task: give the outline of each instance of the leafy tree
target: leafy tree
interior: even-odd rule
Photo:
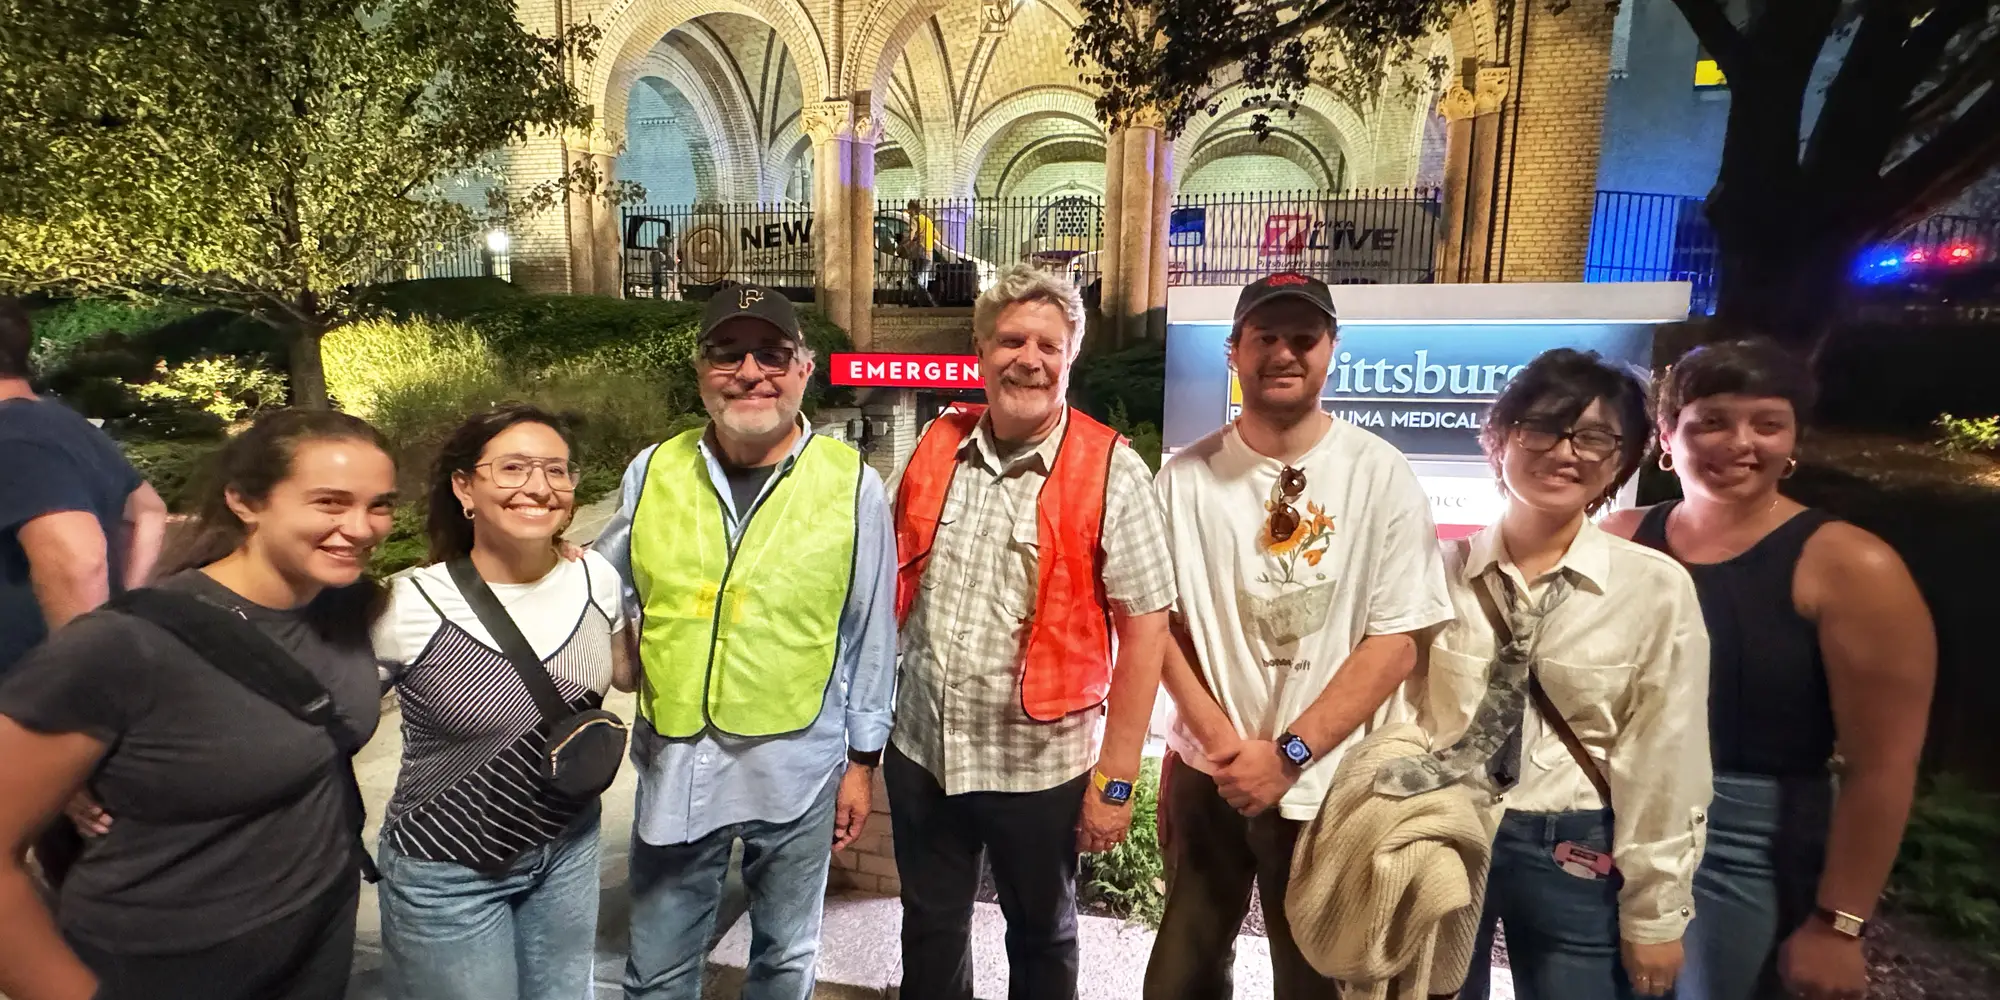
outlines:
[[[361,289],[413,255],[467,238],[501,212],[543,209],[567,190],[595,190],[596,175],[580,169],[509,205],[468,206],[448,198],[444,179],[480,170],[501,147],[534,133],[588,128],[592,112],[569,80],[570,63],[589,59],[597,33],[586,25],[549,38],[524,30],[507,0],[0,0],[0,177],[0,288],[18,292],[184,297],[261,316],[287,335],[294,403],[326,404],[318,341],[324,332],[353,315]]]
[[[1840,306],[1845,274],[1863,248],[1897,233],[1951,202],[2000,162],[2000,3],[1995,0],[1673,0],[1729,81],[1731,101],[1721,166],[1707,209],[1718,240],[1719,319],[1804,345],[1820,340]],[[1286,108],[1309,83],[1325,84],[1362,112],[1414,57],[1416,43],[1443,29],[1467,0],[1255,0],[1226,4],[1205,0],[1082,0],[1085,16],[1070,53],[1103,91],[1098,111],[1117,126],[1153,109],[1176,134],[1197,112],[1212,111],[1219,84],[1241,80],[1265,110],[1252,127],[1267,128],[1270,111]],[[1546,3],[1559,13],[1568,0],[1516,0]],[[1403,72],[1403,83],[1421,83],[1422,73]]]

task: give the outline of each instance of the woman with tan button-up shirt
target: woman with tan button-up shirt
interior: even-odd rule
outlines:
[[[1456,617],[1436,637],[1414,689],[1434,750],[1428,755],[1392,762],[1377,775],[1378,789],[1405,796],[1461,780],[1473,789],[1495,832],[1492,868],[1473,966],[1462,995],[1470,1000],[1486,997],[1494,925],[1504,921],[1515,994],[1523,1000],[1593,1000],[1666,994],[1677,975],[1711,791],[1707,733],[1707,636],[1691,579],[1671,558],[1600,531],[1589,519],[1632,477],[1650,444],[1645,385],[1638,375],[1583,352],[1561,349],[1543,354],[1510,382],[1489,413],[1482,440],[1508,501],[1500,522],[1446,548],[1446,574]]]

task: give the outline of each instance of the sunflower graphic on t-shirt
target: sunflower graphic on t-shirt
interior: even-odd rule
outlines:
[[[1277,570],[1260,575],[1259,582],[1302,587],[1325,580],[1325,575],[1312,572],[1330,549],[1335,531],[1334,521],[1321,505],[1309,501],[1306,505],[1307,517],[1299,518],[1290,534],[1282,538],[1275,537],[1271,531],[1272,519],[1267,519],[1258,531],[1260,547],[1276,561]],[[1276,510],[1277,501],[1267,502],[1267,510]]]

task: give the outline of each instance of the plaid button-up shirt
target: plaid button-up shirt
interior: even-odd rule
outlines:
[[[909,758],[929,771],[949,794],[984,791],[1029,792],[1052,788],[1077,777],[1096,764],[1105,710],[1099,706],[1046,724],[1030,718],[1023,707],[1021,679],[1038,581],[1037,500],[1068,427],[1067,411],[1053,434],[1036,447],[1003,459],[986,419],[962,445],[921,586],[903,628],[894,743]],[[1151,485],[1151,472],[1130,446],[1115,447],[1108,477],[1101,539],[1104,589],[1114,612],[1130,616],[1166,610],[1174,600],[1175,582],[1163,515]]]

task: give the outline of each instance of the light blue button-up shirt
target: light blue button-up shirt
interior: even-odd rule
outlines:
[[[751,821],[782,823],[800,818],[845,760],[846,750],[879,751],[886,745],[891,726],[896,649],[895,592],[896,555],[892,520],[881,478],[865,466],[856,496],[856,536],[853,577],[839,621],[833,683],[828,685],[821,713],[807,730],[786,736],[752,739],[728,737],[709,729],[685,740],[662,737],[642,717],[634,727],[631,756],[639,775],[634,828],[644,842],[662,846],[692,842],[730,825]],[[640,605],[631,570],[631,529],[654,447],[637,455],[624,474],[619,510],[594,546],[622,574],[628,606],[636,613]],[[748,521],[734,509],[731,490],[720,461],[705,438],[700,446],[713,488],[723,500],[732,547]],[[812,433],[806,426],[793,448],[759,493],[759,503],[807,445]]]

